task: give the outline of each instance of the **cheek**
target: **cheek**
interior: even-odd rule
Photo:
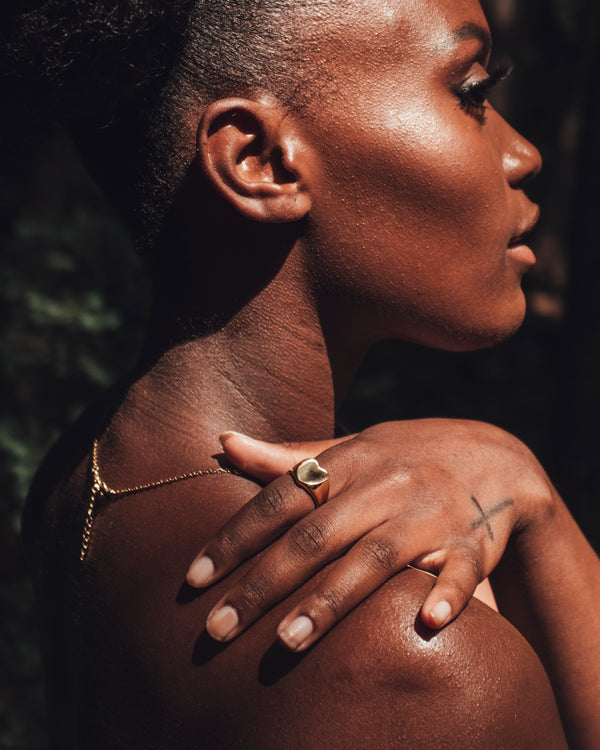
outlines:
[[[489,264],[498,268],[503,262],[502,246],[505,241],[504,213],[506,192],[499,159],[492,147],[458,108],[453,117],[425,111],[420,101],[418,106],[398,110],[378,111],[358,118],[359,122],[379,123],[330,134],[329,142],[338,144],[325,155],[326,170],[320,191],[324,213],[329,215],[331,234],[329,241],[342,246],[347,260],[352,246],[365,257],[366,250],[374,273],[379,269],[384,279],[390,275],[390,261],[397,272],[413,277],[429,265],[444,265],[447,274],[474,274],[470,261],[481,260],[487,256]]]
[[[331,134],[325,159],[325,167],[313,216],[321,234],[315,245],[331,291],[371,304],[396,316],[388,332],[437,346],[463,346],[449,343],[451,336],[485,342],[502,338],[519,326],[524,311],[519,275],[506,267],[508,189],[495,147],[457,105],[451,116],[422,111],[422,102],[412,112],[404,106],[402,119],[397,111],[380,112],[361,122],[378,123],[377,127],[347,127]],[[399,319],[408,324],[404,329],[396,327]]]
[[[419,221],[424,214],[437,220],[433,223],[463,229],[465,216],[476,210],[478,218],[490,229],[487,220],[497,214],[498,205],[504,194],[504,181],[502,176],[500,159],[484,130],[457,105],[449,104],[447,98],[442,98],[443,107],[438,110],[419,101],[383,114],[381,127],[365,135],[366,152],[357,159],[357,164],[366,166],[360,173],[360,180],[370,181],[370,189],[404,212],[403,220],[413,212]],[[473,222],[475,229],[484,228]]]

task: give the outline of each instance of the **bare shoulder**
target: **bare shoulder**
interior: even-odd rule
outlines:
[[[383,721],[370,731],[375,732],[373,746],[383,747],[508,748],[567,748],[549,680],[539,660],[529,645],[507,621],[485,605],[474,600],[454,623],[437,633],[425,628],[419,619],[419,608],[431,586],[431,577],[417,571],[406,570],[369,599],[339,626],[328,647],[326,637],[321,648],[337,652],[330,658],[365,687],[365,693],[377,695],[377,709]],[[355,709],[361,717],[362,727],[368,722],[368,712],[376,708],[357,705]]]
[[[265,748],[434,748],[566,748],[556,708],[546,674],[531,648],[511,625],[480,602],[473,601],[459,619],[438,634],[421,625],[418,610],[432,584],[430,576],[408,569],[383,586],[306,654],[290,655],[273,642],[277,623],[314,584],[313,580],[226,647],[211,641],[203,629],[206,616],[240,571],[204,593],[186,590],[184,573],[200,546],[256,489],[241,477],[210,477],[193,480],[114,501],[99,508],[90,555],[76,577],[78,614],[75,623],[67,610],[71,602],[61,598],[62,616],[56,606],[62,590],[61,568],[47,599],[49,647],[57,656],[54,675],[75,674],[73,683],[53,682],[61,694],[60,711],[70,690],[78,696],[79,716],[60,716],[56,736],[61,737],[75,720],[87,737],[89,747],[167,747],[171,750],[226,747]],[[58,518],[55,537],[70,535],[78,543],[86,495],[88,460],[75,450],[54,493],[63,508]],[[70,552],[74,570],[79,563]],[[85,644],[75,653],[73,643]]]
[[[193,685],[200,690],[193,703],[197,718],[199,704],[209,709],[200,723],[206,742],[202,747],[241,746],[249,748],[401,748],[405,750],[436,748],[483,750],[566,749],[566,745],[552,691],[542,665],[526,642],[508,622],[481,603],[474,601],[457,621],[437,634],[422,627],[417,612],[432,583],[429,576],[409,569],[392,580],[348,616],[320,642],[305,654],[288,654],[272,641],[276,625],[290,603],[280,605],[225,649],[204,636],[199,639],[198,667],[218,696],[217,703],[197,681]],[[232,718],[226,725],[218,718],[224,712]]]
[[[151,737],[161,739],[157,747],[182,748],[244,747],[249,748],[404,748],[536,749],[564,750],[566,746],[550,684],[539,661],[527,643],[508,622],[481,603],[473,601],[457,621],[436,634],[421,625],[418,611],[431,585],[430,577],[412,569],[402,572],[349,615],[306,654],[288,654],[274,642],[277,622],[315,581],[270,612],[235,641],[225,645],[214,643],[204,632],[205,616],[237,575],[200,594],[185,591],[184,572],[195,548],[193,537],[167,518],[162,504],[165,521],[151,541],[129,543],[119,532],[118,557],[107,532],[101,532],[91,564],[95,569],[96,602],[102,601],[101,617],[89,619],[89,639],[95,645],[85,668],[86,679],[93,677],[89,705],[98,705],[97,689],[120,729],[135,738],[128,747],[146,747]],[[107,729],[102,716],[90,716],[90,728],[98,736]],[[115,653],[120,654],[120,662],[107,671]],[[106,622],[119,622],[119,630],[107,629]],[[112,738],[107,735],[101,747],[111,746]],[[131,667],[123,669],[123,653]],[[147,735],[136,736],[142,726]],[[164,720],[175,716],[173,726]]]

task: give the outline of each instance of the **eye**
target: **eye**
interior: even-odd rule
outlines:
[[[487,79],[477,82],[472,82],[462,85],[457,92],[460,102],[460,106],[470,115],[479,118],[483,118],[489,89],[487,86]]]
[[[485,79],[477,80],[468,80],[460,84],[455,90],[461,106],[467,114],[476,118],[476,119],[483,120],[485,113],[487,100],[490,92],[496,85],[507,77],[512,72],[512,64],[508,61],[504,61],[495,66]]]

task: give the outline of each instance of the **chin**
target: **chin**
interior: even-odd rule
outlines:
[[[439,347],[448,351],[463,352],[474,351],[482,349],[490,348],[506,340],[515,334],[521,326],[524,316],[521,316],[519,320],[503,327],[485,328],[469,331],[449,342],[448,345]]]
[[[464,321],[454,321],[446,326],[427,342],[422,342],[431,347],[446,351],[461,352],[466,352],[490,348],[506,340],[516,333],[522,325],[525,315],[525,299],[522,295],[522,304],[499,312],[491,318],[479,321],[469,320],[465,326]]]
[[[501,343],[509,338],[517,332],[519,327],[518,326],[509,331],[505,331],[496,335],[480,336],[474,334],[466,336],[462,339],[436,347],[435,348],[451,352],[469,352],[491,348]]]

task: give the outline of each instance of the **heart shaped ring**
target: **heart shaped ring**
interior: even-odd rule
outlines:
[[[316,509],[327,501],[329,493],[329,475],[327,471],[321,467],[315,458],[307,458],[300,462],[289,472],[297,485],[306,491],[312,498]]]

